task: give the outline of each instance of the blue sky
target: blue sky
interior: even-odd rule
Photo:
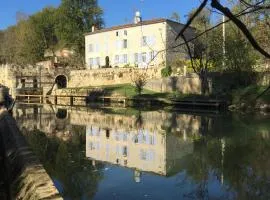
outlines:
[[[103,8],[104,12],[104,19],[106,27],[109,27],[115,25],[123,24],[132,21],[135,10],[140,10],[142,14],[143,19],[149,19],[162,17],[167,18],[171,15],[172,12],[178,12],[180,16],[182,21],[185,21],[185,16],[190,10],[198,5],[200,1],[198,0],[99,0],[99,5]],[[47,6],[58,6],[61,0],[2,0],[0,10],[0,29],[4,29],[16,23],[16,12],[18,11],[26,13],[30,15],[38,11]]]

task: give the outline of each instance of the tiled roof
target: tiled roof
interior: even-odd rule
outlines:
[[[158,18],[160,19],[145,20],[136,24],[135,23],[122,25],[110,27],[111,28],[106,28],[98,30],[96,30],[93,32],[86,33],[85,36],[105,32],[116,30],[129,28],[134,27],[145,25],[155,24],[157,23],[168,22],[172,22],[180,24],[180,23],[167,19],[163,18]]]

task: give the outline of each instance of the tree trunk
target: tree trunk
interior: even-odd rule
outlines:
[[[204,70],[202,69],[199,75],[199,76],[201,83],[201,91],[203,95],[209,95],[209,87],[208,78],[206,70]]]

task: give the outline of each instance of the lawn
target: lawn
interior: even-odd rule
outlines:
[[[135,86],[134,86],[130,84],[119,84],[117,85],[107,85],[96,87],[90,87],[72,88],[68,88],[65,90],[73,90],[75,89],[79,93],[83,91],[89,91],[93,90],[93,91],[101,89],[102,91],[102,95],[111,96],[111,95],[116,96],[124,96],[130,98],[147,98],[151,99],[155,98],[155,99],[159,98],[166,99],[179,99],[183,100],[194,99],[209,99],[209,97],[201,95],[196,95],[192,94],[186,95],[188,94],[182,94],[178,92],[173,92],[161,93],[146,89],[143,89],[141,95],[136,94]]]

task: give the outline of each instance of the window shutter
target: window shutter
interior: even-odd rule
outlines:
[[[156,43],[156,41],[155,36],[152,36],[152,45],[155,45]]]
[[[122,61],[122,55],[119,55],[119,62],[121,65]]]
[[[141,53],[138,53],[138,63],[141,63],[142,61]]]

